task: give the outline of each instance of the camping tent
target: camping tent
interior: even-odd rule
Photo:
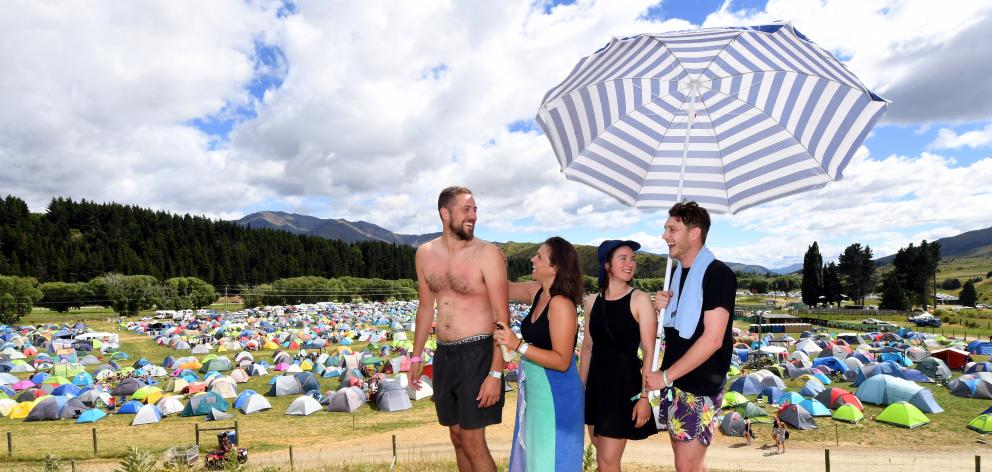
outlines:
[[[852,404],[841,405],[831,416],[835,420],[855,424],[863,420],[864,416],[862,412]]]
[[[802,402],[799,405],[808,412],[812,417],[818,417],[831,416],[830,410],[822,403],[814,399],[807,399]]]
[[[217,421],[226,420],[234,418],[233,414],[213,408],[212,407],[208,413],[207,412],[206,419],[208,421]]]
[[[749,401],[744,395],[738,392],[732,391],[728,391],[723,396],[721,408],[730,408],[745,404]]]
[[[761,383],[761,379],[753,374],[737,378],[730,386],[730,391],[738,392],[744,395],[758,395],[766,387]],[[772,387],[776,385],[768,385]]]
[[[968,424],[967,428],[978,432],[984,434],[992,432],[992,415],[986,413],[980,415],[975,418]]]
[[[131,424],[133,426],[156,423],[160,422],[163,416],[159,408],[154,404],[146,404],[137,412]]]
[[[891,404],[884,409],[875,418],[875,420],[884,423],[907,428],[913,428],[929,424],[930,420],[917,408],[912,404],[904,401],[900,401]]]
[[[400,411],[412,408],[412,404],[406,390],[398,383],[394,381],[385,381],[380,385],[380,389],[376,397],[376,405],[380,411]]]
[[[939,413],[944,411],[936,402],[930,390],[920,386],[910,381],[883,374],[874,376],[866,380],[858,389],[855,394],[860,401],[881,405],[887,405],[901,401],[908,401],[924,412],[931,413]]]
[[[156,404],[162,416],[166,416],[182,412],[185,406],[179,398],[175,396],[162,397]]]
[[[190,397],[182,412],[182,416],[186,417],[190,416],[205,415],[209,413],[211,408],[226,412],[230,405],[218,394],[214,392],[201,392]]]
[[[731,436],[742,437],[744,434],[745,426],[745,422],[741,415],[736,412],[730,412],[724,416],[720,423],[720,431],[727,436]]]
[[[286,415],[303,416],[307,416],[320,410],[323,408],[316,399],[308,395],[304,395],[297,398],[290,404],[285,413]]]
[[[267,399],[261,395],[255,394],[253,395],[249,395],[244,401],[239,408],[245,415],[268,410],[271,409],[271,405]]]
[[[932,357],[942,360],[950,369],[955,370],[962,369],[970,359],[969,352],[954,348],[947,348],[931,352],[931,357]]]
[[[787,404],[780,408],[778,414],[780,419],[789,425],[802,430],[815,429],[817,426],[814,419],[809,412],[797,404]]]
[[[915,366],[918,371],[932,379],[941,379],[948,380],[952,377],[952,373],[950,369],[944,361],[940,359],[932,357],[927,357],[917,362]]]
[[[275,377],[268,393],[269,396],[277,396],[298,395],[304,393],[304,389],[294,376],[291,375]]]
[[[94,408],[94,409],[87,410],[81,413],[76,422],[77,423],[92,423],[106,416],[106,413],[101,409]]]
[[[344,387],[333,393],[328,404],[328,410],[332,412],[354,412],[367,402],[364,394],[360,388],[356,387]]]

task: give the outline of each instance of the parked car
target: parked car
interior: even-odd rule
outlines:
[[[877,325],[883,321],[877,319],[871,318],[867,318],[862,320],[863,325],[864,324],[873,325]]]

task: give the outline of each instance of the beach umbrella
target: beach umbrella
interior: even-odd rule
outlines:
[[[694,200],[715,213],[733,213],[763,202],[813,189],[840,178],[845,167],[887,107],[887,102],[867,89],[846,67],[787,23],[750,27],[718,28],[614,38],[606,46],[579,61],[570,74],[544,96],[536,119],[548,138],[566,178],[585,183],[633,207],[666,208],[684,199]],[[668,290],[671,261],[669,257],[663,289]],[[654,352],[660,351],[661,322]],[[657,369],[657,355],[651,368]]]

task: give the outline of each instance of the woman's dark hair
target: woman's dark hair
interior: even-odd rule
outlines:
[[[572,244],[560,237],[554,236],[546,240],[543,244],[549,248],[549,262],[556,270],[556,276],[549,291],[550,296],[562,295],[570,299],[577,305],[581,302],[585,290],[583,277],[580,268],[578,255]]]
[[[605,299],[607,289],[609,280],[609,273],[606,269],[606,264],[610,264],[613,256],[617,249],[621,247],[626,247],[630,248],[636,252],[636,250],[628,244],[620,244],[610,250],[604,259],[602,265],[599,269],[598,280],[599,294]],[[633,279],[630,284],[633,285]]]

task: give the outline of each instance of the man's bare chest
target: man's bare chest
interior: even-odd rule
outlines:
[[[439,264],[427,270],[426,276],[428,285],[434,293],[453,292],[460,295],[471,295],[477,292],[482,283],[481,273],[477,268],[469,267],[463,264]]]

